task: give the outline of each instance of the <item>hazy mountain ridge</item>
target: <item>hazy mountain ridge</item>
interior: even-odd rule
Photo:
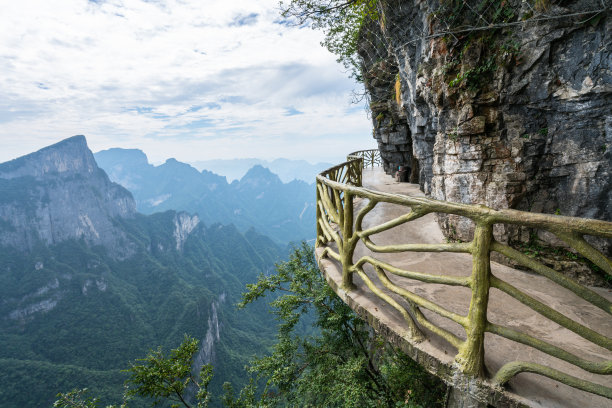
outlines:
[[[242,382],[242,368],[253,354],[262,352],[273,336],[274,324],[263,303],[238,313],[234,307],[246,284],[267,271],[281,258],[283,251],[268,238],[250,230],[243,234],[233,225],[214,224],[207,226],[195,215],[173,211],[162,212],[147,216],[135,212],[133,198],[127,190],[109,180],[103,170],[99,169],[83,137],[75,137],[15,160],[0,165],[0,185],[5,193],[0,200],[0,380],[0,407],[29,406],[50,406],[57,392],[88,386],[107,403],[118,401],[124,376],[120,371],[129,361],[142,356],[153,346],[175,347],[186,333],[202,340],[202,361],[215,363],[215,388],[218,392],[223,381]],[[39,221],[41,211],[61,225]],[[14,238],[21,236],[32,238],[27,244]],[[83,228],[83,219],[89,219],[90,229]],[[142,406],[137,401],[130,406]]]
[[[226,224],[232,223],[244,231],[251,227],[283,244],[292,241],[297,241],[314,238],[315,195],[314,186],[298,179],[284,184],[279,176],[262,166],[256,164],[239,180],[235,180],[229,185],[226,178],[205,170],[200,172],[188,164],[169,158],[164,164],[157,166],[149,164],[143,152],[135,149],[120,149],[116,148],[95,153],[96,160],[114,182],[121,183],[134,194],[138,210],[147,214],[171,209],[197,213],[201,220],[207,224],[218,222]]]
[[[267,160],[252,158],[245,158],[243,159],[221,159],[197,161],[189,163],[198,170],[208,170],[226,177],[231,181],[241,179],[251,167],[258,165],[268,168],[274,173],[285,183],[295,180],[301,180],[309,183],[313,183],[317,174],[326,169],[334,165],[326,162],[311,163],[304,160],[293,160],[282,158],[271,160]]]

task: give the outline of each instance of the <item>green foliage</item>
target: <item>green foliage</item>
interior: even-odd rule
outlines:
[[[101,401],[118,402],[122,401],[122,385],[126,378],[124,373],[119,370],[93,370],[72,365],[63,365],[33,360],[0,359],[0,406],[9,408],[16,407],[46,407],[51,406],[58,391],[85,387],[90,388],[93,394]],[[144,406],[136,403],[133,408]]]
[[[337,62],[341,62],[354,78],[361,81],[360,65],[357,52],[360,30],[367,22],[376,21],[379,17],[377,6],[378,0],[291,0],[279,2],[284,17],[296,18],[299,24],[310,22],[312,29],[321,29],[325,34],[325,38],[321,44],[338,57]]]
[[[465,72],[457,74],[455,78],[449,82],[448,86],[451,88],[460,86],[463,82],[469,90],[476,90],[481,86],[487,74],[493,73],[497,69],[497,65],[495,61],[495,56],[488,58],[483,62],[474,68],[467,69]]]
[[[169,356],[165,356],[161,348],[152,351],[143,359],[138,359],[138,363],[133,363],[127,371],[131,375],[127,381],[128,389],[126,393],[127,397],[140,396],[154,399],[154,406],[166,401],[179,402],[171,405],[172,408],[176,408],[182,405],[189,408],[190,404],[187,401],[186,391],[190,385],[196,387],[197,408],[204,408],[208,406],[209,398],[208,386],[212,378],[212,366],[208,365],[203,366],[199,375],[199,379],[193,376],[191,372],[192,359],[198,350],[198,340],[185,335],[183,342],[178,348],[172,350]]]
[[[382,112],[381,111],[376,117],[377,128],[381,126],[382,122],[385,118],[385,114]]]
[[[269,276],[261,276],[256,284],[248,285],[248,292],[243,294],[242,307],[270,292],[283,292],[271,305],[280,322],[277,340],[270,355],[254,360],[248,370],[267,381],[267,387],[261,403],[295,406],[378,407],[395,407],[398,403],[410,406],[438,406],[443,402],[444,386],[402,353],[383,341],[335,294],[322,277],[315,263],[313,248],[303,243],[291,256],[289,261],[277,265],[277,273]],[[295,334],[295,330],[300,320],[314,314],[316,331],[312,335],[304,337]]]
[[[224,394],[222,397],[223,406],[229,408],[247,408],[261,406],[258,402],[256,397],[257,391],[257,387],[255,381],[251,378],[250,383],[240,391],[238,398],[236,398],[235,392],[231,383],[227,382],[223,384]]]
[[[441,30],[446,32],[446,43],[449,48],[448,61],[444,64],[442,73],[447,79],[447,83],[450,88],[457,88],[464,87],[472,92],[486,87],[493,74],[502,66],[508,66],[512,63],[520,64],[520,44],[516,39],[512,30],[508,28],[502,29],[496,25],[514,22],[517,17],[517,4],[513,2],[500,0],[484,0],[477,2],[470,2],[455,0],[445,0],[440,3],[440,8],[431,15],[434,30]],[[475,21],[477,26],[491,27],[487,29],[473,30]],[[476,47],[475,52],[470,52],[471,47]]]

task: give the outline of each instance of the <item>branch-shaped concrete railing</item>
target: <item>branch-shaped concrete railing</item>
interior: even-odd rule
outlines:
[[[362,169],[365,167],[371,167],[382,166],[382,159],[379,150],[375,149],[370,149],[368,150],[364,150],[353,152],[347,155],[347,161],[362,159]]]
[[[361,187],[363,166],[374,166],[380,162],[379,155],[370,150],[350,154],[348,161],[327,170],[317,176],[317,247],[324,247],[321,257],[329,256],[342,264],[342,289],[350,292],[353,288],[353,275],[357,273],[373,293],[399,311],[406,322],[412,341],[419,342],[424,338],[419,325],[444,338],[458,350],[454,362],[465,375],[482,378],[484,363],[484,335],[488,332],[528,346],[574,365],[590,373],[605,375],[612,375],[612,361],[589,361],[562,348],[514,329],[489,322],[487,316],[490,287],[497,288],[545,317],[597,345],[612,351],[612,339],[562,314],[508,283],[491,274],[490,252],[497,252],[562,286],[612,316],[612,304],[597,293],[515,249],[494,239],[492,232],[495,224],[513,224],[547,231],[555,235],[606,273],[612,276],[612,261],[585,240],[583,235],[612,238],[612,223],[590,219],[531,213],[507,209],[498,211],[482,206],[440,201],[427,198],[378,192]],[[371,240],[372,236],[424,216],[429,213],[444,213],[467,217],[476,224],[472,242],[462,243],[378,245]],[[370,256],[364,256],[355,261],[354,256],[356,246],[360,240],[374,253],[421,252],[456,252],[472,254],[472,276],[466,277],[436,275],[405,270]],[[425,298],[396,285],[389,278],[389,274],[406,277],[428,283],[461,286],[471,289],[471,299],[467,316],[459,315]],[[494,386],[502,386],[520,372],[536,373],[585,391],[612,399],[612,388],[584,380],[553,368],[531,362],[513,361],[502,366],[492,379]],[[405,214],[383,224],[363,229],[364,217],[381,202],[406,206]],[[462,326],[466,333],[465,340],[428,320],[419,308],[425,308]],[[366,264],[372,265],[381,284],[389,291],[402,297],[409,306],[403,307],[386,291],[376,285],[364,270]],[[354,198],[366,199],[367,203],[354,215]]]

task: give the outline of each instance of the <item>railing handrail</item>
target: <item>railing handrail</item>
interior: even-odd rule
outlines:
[[[487,319],[488,293],[492,286],[516,299],[538,313],[595,344],[612,351],[611,339],[567,317],[491,274],[490,252],[500,253],[565,288],[612,316],[612,303],[595,292],[513,248],[494,239],[492,231],[495,224],[512,224],[549,231],[607,273],[612,275],[612,261],[585,240],[583,234],[612,239],[612,222],[548,214],[540,214],[508,209],[496,210],[480,205],[447,202],[428,198],[381,192],[362,187],[362,175],[364,156],[375,157],[370,151],[359,151],[348,154],[347,161],[324,171],[317,176],[317,247],[334,240],[337,245],[337,252],[327,245],[321,256],[329,256],[341,262],[343,270],[343,290],[351,291],[353,286],[352,275],[357,273],[372,292],[402,313],[414,341],[420,341],[423,337],[417,323],[449,341],[458,351],[455,360],[460,371],[468,376],[481,377],[484,366],[484,333],[489,332],[529,346],[595,374],[612,375],[612,361],[593,362],[577,356],[559,347],[513,329],[490,323]],[[476,224],[474,239],[468,243],[410,244],[378,246],[369,237],[430,213],[454,214],[469,218]],[[354,248],[360,240],[373,252],[462,252],[471,254],[473,261],[472,277],[466,278],[438,275],[431,275],[403,270],[370,256],[365,256],[353,263]],[[410,277],[421,281],[468,287],[472,292],[470,306],[467,316],[458,315],[436,304],[393,284],[387,277],[387,273]],[[528,362],[513,361],[504,365],[491,380],[500,387],[520,372],[530,372],[545,376],[582,390],[612,399],[612,388],[580,379],[547,366]],[[402,216],[375,227],[363,228],[362,223],[365,216],[381,201],[410,207],[410,211]],[[466,330],[466,340],[462,340],[446,330],[433,324],[418,310],[420,306],[453,320]],[[362,268],[367,264],[372,265],[386,289],[403,297],[411,307],[409,313],[371,281]],[[368,203],[353,216],[353,197],[368,199]]]
[[[373,196],[377,195],[387,198],[389,202],[406,206],[426,204],[442,208],[445,213],[469,217],[474,213],[478,216],[491,218],[493,223],[516,224],[534,228],[543,228],[561,231],[567,230],[590,235],[595,235],[607,238],[612,238],[611,222],[593,219],[552,214],[534,213],[511,209],[496,210],[483,205],[479,205],[460,203],[438,200],[426,197],[414,196],[382,192],[362,187],[351,183],[347,186],[329,179],[324,176],[330,171],[342,168],[353,160],[348,160],[323,171],[315,178],[333,188],[345,188],[354,193],[362,193]],[[522,220],[516,219],[523,216]],[[568,229],[569,224],[573,227]]]

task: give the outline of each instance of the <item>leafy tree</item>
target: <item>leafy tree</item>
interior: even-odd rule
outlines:
[[[209,383],[212,378],[212,365],[203,365],[198,379],[192,375],[191,367],[192,359],[198,351],[198,341],[186,335],[183,342],[178,348],[171,351],[170,356],[166,357],[160,348],[151,352],[143,359],[136,360],[141,364],[133,363],[127,371],[131,377],[127,380],[128,388],[126,397],[139,396],[153,398],[156,405],[166,400],[174,401],[173,408],[182,406],[192,408],[186,396],[189,386],[196,387],[196,399],[198,408],[203,408],[207,406],[209,401],[209,393],[207,389]]]
[[[351,76],[361,81],[360,64],[357,52],[360,31],[366,22],[378,19],[377,0],[291,0],[280,2],[281,12],[284,17],[296,19],[299,24],[310,24],[313,29],[320,29],[326,34],[322,43],[327,49],[338,57],[337,61],[341,63],[351,72]]]
[[[335,294],[322,277],[315,262],[313,248],[303,243],[301,247],[296,248],[288,261],[277,265],[277,273],[269,276],[260,276],[258,282],[247,286],[249,290],[243,296],[242,307],[270,292],[280,292],[285,293],[270,304],[280,321],[277,343],[274,347],[271,355],[255,360],[248,370],[267,381],[267,389],[262,398],[262,404],[269,405],[329,406],[338,407],[369,407],[424,406],[431,407],[442,404],[445,388],[441,382],[427,373],[415,362],[380,338]],[[315,315],[315,334],[304,337],[295,333],[300,320]]]
[[[253,378],[250,381],[240,392],[238,398],[236,398],[234,389],[231,383],[225,382],[223,386],[225,392],[221,400],[224,407],[231,408],[239,408],[262,407],[266,405],[265,403],[258,403],[256,397],[257,391],[257,387]]]

